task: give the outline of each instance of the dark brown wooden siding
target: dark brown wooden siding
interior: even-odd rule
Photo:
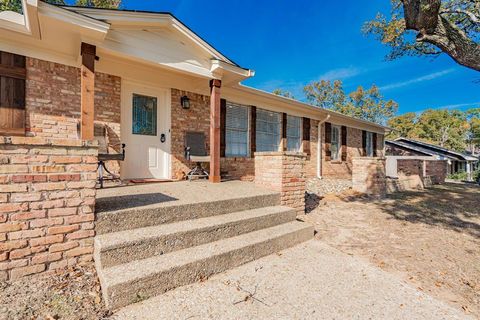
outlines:
[[[331,123],[327,122],[325,122],[325,159],[326,161],[330,161],[331,159],[331,150],[330,146],[331,142]]]
[[[221,99],[220,104],[220,155],[221,157],[225,157],[226,149],[226,101],[225,99]]]
[[[25,133],[25,90],[26,68],[26,60],[24,56],[17,55],[5,52],[0,52],[0,134],[21,135]]]
[[[311,125],[310,118],[303,117],[303,152],[307,154],[308,155],[310,155],[311,151],[310,150],[310,135]]]
[[[364,129],[362,132],[362,156],[366,156],[367,154],[366,149],[366,145],[367,133]]]
[[[347,159],[347,127],[345,126],[341,126],[341,143],[342,147],[341,152],[341,159],[342,161],[346,161]]]
[[[254,157],[254,153],[256,152],[256,106],[251,106],[251,110],[250,117],[251,117],[250,122],[250,156],[253,157]]]

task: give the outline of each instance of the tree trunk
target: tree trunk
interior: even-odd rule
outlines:
[[[475,70],[480,71],[480,45],[476,43],[471,39],[460,29],[456,25],[440,15],[441,0],[402,0],[406,25],[406,29],[418,31],[417,41],[429,43],[434,45],[453,58],[457,63]]]

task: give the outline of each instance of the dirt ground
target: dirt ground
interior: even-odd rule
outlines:
[[[95,320],[102,319],[111,314],[105,309],[100,292],[100,287],[94,267],[79,267],[62,270],[53,275],[47,276],[47,275],[28,277],[12,282],[0,282],[0,320],[10,320],[43,319],[47,320],[58,319],[76,319]]]
[[[447,184],[422,191],[396,193],[381,200],[356,195],[351,193],[338,196],[328,195],[323,198],[310,197],[308,205],[311,210],[306,219],[314,223],[316,231],[316,238],[348,254],[363,258],[384,270],[401,276],[407,282],[430,295],[444,301],[466,313],[480,318],[480,187],[466,184]]]

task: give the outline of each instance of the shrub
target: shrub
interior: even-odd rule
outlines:
[[[446,177],[449,179],[455,180],[466,181],[468,177],[467,172],[463,171],[452,174],[450,174]],[[479,181],[480,177],[480,168],[472,172],[472,180],[475,181]]]

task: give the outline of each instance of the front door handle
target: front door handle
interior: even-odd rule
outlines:
[[[163,133],[162,132],[160,139],[161,143],[164,143],[166,140],[166,135]]]

